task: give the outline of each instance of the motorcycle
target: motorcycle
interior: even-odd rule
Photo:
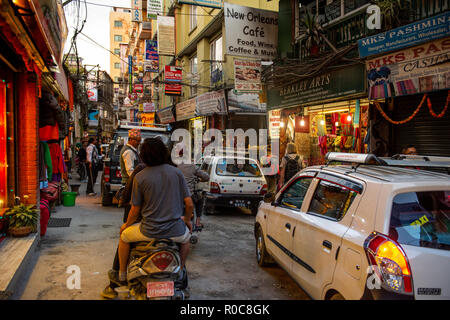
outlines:
[[[128,300],[183,300],[187,298],[185,291],[188,284],[188,280],[186,268],[181,268],[181,261],[178,244],[168,239],[156,239],[149,242],[143,242],[133,243],[131,249],[129,263],[127,269],[127,286],[115,288],[119,299]]]

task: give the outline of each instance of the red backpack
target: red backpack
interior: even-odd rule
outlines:
[[[49,182],[47,188],[41,189],[40,196],[41,194],[41,199],[45,199],[49,201],[50,202],[57,200],[59,196],[59,184],[55,182]]]

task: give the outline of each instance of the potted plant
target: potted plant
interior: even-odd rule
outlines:
[[[305,48],[310,51],[310,56],[316,56],[319,52],[319,45],[321,41],[322,36],[324,32],[321,25],[318,21],[316,16],[310,14],[309,10],[306,10],[300,22],[300,35],[305,37]]]
[[[38,215],[37,209],[34,205],[30,205],[18,204],[9,210],[5,215],[7,217],[9,226],[8,233],[13,236],[26,236],[32,232],[36,230]]]

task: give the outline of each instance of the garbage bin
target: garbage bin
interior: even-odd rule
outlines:
[[[77,194],[77,192],[62,192],[63,198],[63,206],[69,207],[71,206],[75,206],[75,201]]]

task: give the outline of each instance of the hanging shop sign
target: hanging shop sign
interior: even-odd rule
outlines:
[[[164,77],[165,85],[165,94],[168,95],[172,95],[179,96],[181,95],[182,87],[181,83],[182,77],[182,68],[174,66],[167,66],[166,64],[165,69]]]
[[[359,64],[332,71],[304,80],[276,89],[268,90],[267,95],[267,109],[281,108],[315,102],[320,102],[341,97],[365,93],[366,85],[364,65]]]
[[[450,13],[448,10],[447,12],[416,22],[362,39],[358,40],[359,55],[361,58],[390,51],[394,51],[409,47],[437,39],[450,36]]]
[[[262,103],[260,100],[260,95],[256,93],[245,93],[239,92],[235,90],[229,90],[227,94],[228,100],[228,110],[231,112],[266,112],[266,103]]]
[[[148,103],[143,103],[143,112],[149,113],[150,112],[154,112],[156,111],[155,106],[156,105],[152,102]]]
[[[281,114],[281,110],[279,109],[277,110],[269,110],[268,113],[268,127],[269,135],[271,139],[279,139],[280,137],[280,130]]]
[[[177,2],[183,4],[188,4],[198,6],[213,8],[222,8],[223,6],[223,0],[180,0]]]
[[[277,57],[278,35],[278,13],[276,12],[241,6],[228,3],[225,3],[224,9],[226,37],[226,54],[238,56],[244,56],[254,58],[260,58],[264,60],[272,60]]]
[[[158,45],[156,40],[145,40],[145,45],[146,49],[145,54],[145,61],[144,63],[145,67],[145,71],[154,72],[158,73],[159,71],[159,60],[158,49]]]
[[[157,33],[158,43],[157,41],[158,49],[158,55],[175,55],[175,22],[174,17],[162,16],[157,16]]]
[[[90,101],[97,102],[98,100],[98,89],[96,88],[91,88],[93,89],[88,89],[87,92],[88,100]]]
[[[163,15],[163,0],[147,0],[147,18],[150,19],[156,20],[158,15]]]
[[[133,92],[138,94],[142,94],[143,92],[143,84],[141,83],[136,83],[134,84],[134,88]]]
[[[196,117],[196,108],[197,104],[196,102],[197,98],[193,98],[182,102],[177,104],[176,107],[176,120],[179,121],[189,119]]]
[[[206,116],[207,115],[211,115],[215,113],[224,114],[226,113],[226,104],[225,93],[223,89],[218,91],[214,91],[205,93],[197,97],[196,101],[197,105],[197,109],[198,115]]]
[[[99,118],[99,112],[96,108],[95,110],[89,110],[88,117],[88,125],[89,127],[93,127],[98,126]]]
[[[131,0],[132,21],[138,21],[136,22],[142,21],[142,0]]]
[[[411,48],[398,51],[388,55],[382,56],[366,61],[366,66],[368,81],[369,99],[374,99],[408,95],[413,94],[446,89],[450,88],[450,36],[448,38],[437,40]]]
[[[132,92],[132,86],[133,68],[133,59],[131,55],[129,55],[128,58],[128,68],[129,80],[128,78],[129,84],[129,91]]]
[[[176,121],[172,111],[172,107],[167,107],[157,112],[158,116],[159,119],[161,124],[168,124]]]
[[[261,75],[261,61],[241,60],[235,59],[234,62],[235,86],[235,90],[239,92],[254,92],[258,93],[262,90]]]
[[[149,126],[154,124],[155,122],[155,113],[153,112],[148,113],[144,112],[142,113],[140,113],[140,118],[142,126]]]

